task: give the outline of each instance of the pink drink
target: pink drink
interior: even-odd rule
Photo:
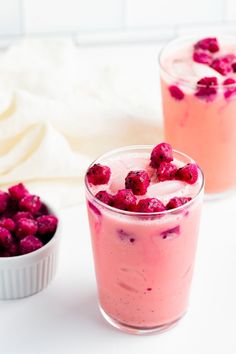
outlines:
[[[149,166],[151,147],[141,147],[130,147],[113,151],[103,156],[95,162],[111,167],[111,177],[107,186],[90,186],[86,182],[87,192],[87,203],[96,274],[100,308],[104,316],[111,324],[120,329],[134,333],[140,333],[161,330],[170,326],[181,318],[187,310],[190,287],[194,265],[203,192],[203,177],[200,169],[198,180],[194,185],[190,185],[185,182],[173,180],[156,183],[155,178],[155,170]],[[103,203],[94,197],[97,192],[105,189],[111,193],[115,193],[119,189],[124,188],[124,179],[130,170],[146,169],[151,179],[146,195],[137,197],[139,199],[154,196],[166,204],[172,196],[192,197],[191,201],[176,209],[146,214],[115,209]],[[191,161],[188,157],[175,151],[174,156],[176,165],[180,167]]]
[[[176,149],[183,151],[192,156],[203,169],[206,179],[206,192],[210,194],[218,194],[229,191],[236,187],[236,89],[236,63],[236,38],[226,38],[218,40],[219,50],[213,53],[208,50],[195,49],[194,45],[199,39],[182,39],[174,41],[165,47],[160,57],[162,94],[163,98],[163,105],[165,137]],[[207,86],[196,83],[201,79],[215,77],[218,84]],[[195,62],[192,56],[197,54],[204,55],[199,59],[208,63]],[[223,59],[218,66],[216,61],[217,57]],[[203,89],[202,94],[198,92]],[[176,90],[173,86],[181,91]]]

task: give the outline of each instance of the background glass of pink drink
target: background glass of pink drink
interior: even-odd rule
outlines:
[[[211,197],[219,197],[236,188],[236,83],[229,86],[223,86],[222,83],[228,76],[236,78],[236,73],[233,72],[227,76],[223,76],[213,69],[203,64],[197,63],[193,61],[186,63],[184,57],[186,53],[200,38],[180,38],[169,43],[162,51],[160,55],[161,86],[162,90],[165,139],[171,143],[174,148],[183,151],[194,158],[196,162],[200,165],[204,173],[206,180],[206,192]],[[196,93],[202,85],[197,85],[197,81],[204,77],[217,77],[219,83],[216,87],[217,93],[213,98],[207,99],[197,97]],[[236,55],[236,37],[218,37],[220,46],[225,54],[227,50]],[[169,89],[171,85],[175,85],[183,91],[184,97],[177,99],[172,96]],[[181,54],[181,50],[183,54],[183,64],[179,61]]]
[[[94,197],[95,191],[85,180],[88,215],[91,233],[100,309],[105,319],[115,327],[130,333],[140,334],[167,329],[175,323],[185,314],[187,309],[195,257],[203,193],[204,178],[199,168],[199,179],[197,185],[189,187],[192,192],[192,200],[186,204],[176,209],[153,213],[140,213],[124,211],[108,206]],[[94,162],[109,166],[109,161],[117,159],[121,162],[130,156],[138,156],[149,159],[153,146],[135,146],[115,150],[99,158]],[[165,190],[165,182],[158,183],[159,192],[156,196],[157,198],[162,190],[161,200],[167,200],[175,195],[181,195],[182,193],[177,181],[169,181]],[[174,159],[184,164],[194,162],[189,157],[174,150]],[[125,162],[123,168],[127,168]]]

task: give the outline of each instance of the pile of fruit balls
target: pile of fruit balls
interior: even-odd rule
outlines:
[[[53,236],[57,228],[58,220],[55,216],[50,214],[46,205],[40,201],[40,197],[29,193],[25,186],[21,183],[20,183],[9,188],[8,193],[0,190],[0,257],[10,257],[23,255],[34,251],[45,245]]]

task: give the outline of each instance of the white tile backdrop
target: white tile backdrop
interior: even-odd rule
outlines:
[[[125,38],[137,39],[138,38],[144,39],[168,36],[174,32],[188,31],[192,28],[201,28],[208,25],[228,28],[236,30],[236,0],[0,0],[0,36],[28,34],[31,35],[43,33],[76,33],[85,40],[94,36],[96,42],[100,37],[112,40],[112,36],[125,40]]]
[[[83,31],[87,31],[114,28],[120,27],[122,25],[123,17],[123,0],[23,0],[25,23],[25,29],[27,33],[65,31],[74,31],[78,30]]]
[[[198,23],[204,23],[208,22],[212,23],[222,21],[222,0],[149,0],[126,0],[126,24],[130,27],[142,27],[162,25],[172,26],[176,25]]]
[[[22,20],[23,22],[22,9],[22,5],[21,1],[17,0],[0,0],[0,35],[4,34],[5,35],[18,35],[22,33],[23,29],[23,25]]]

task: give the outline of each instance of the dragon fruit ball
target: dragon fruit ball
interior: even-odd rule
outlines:
[[[52,239],[56,231],[58,223],[56,216],[49,214],[49,210],[46,204],[42,203],[39,196],[30,193],[23,183],[19,183],[8,188],[8,192],[0,191],[0,257],[11,257],[30,253],[42,247]]]

